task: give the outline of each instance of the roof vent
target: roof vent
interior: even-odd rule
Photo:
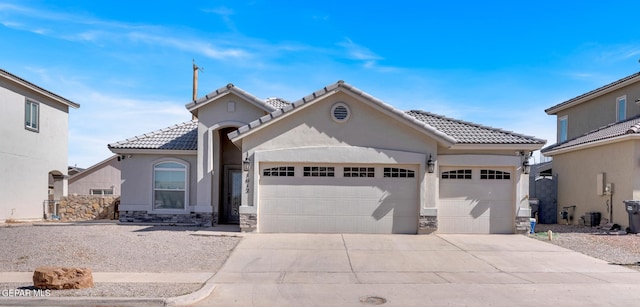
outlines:
[[[334,121],[338,122],[339,123],[343,123],[347,121],[350,117],[350,111],[349,107],[345,104],[341,102],[337,102],[339,103],[334,104],[331,109],[331,115]]]

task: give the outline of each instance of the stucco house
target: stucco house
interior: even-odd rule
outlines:
[[[97,195],[108,196],[119,195],[121,182],[121,173],[119,160],[117,154],[110,157],[93,165],[89,168],[83,169],[69,176],[68,183],[68,191],[69,195]]]
[[[40,87],[0,68],[0,99],[3,109],[0,113],[0,134],[2,138],[0,145],[0,167],[3,173],[0,179],[0,194],[3,198],[0,202],[0,221],[11,220],[37,220],[43,218],[44,202],[50,199],[58,199],[67,194],[68,136],[68,116],[69,108],[80,108],[78,104]],[[49,176],[53,179],[53,190],[49,189]]]
[[[239,223],[243,231],[272,232],[372,233],[510,233],[527,231],[529,223],[528,178],[526,171],[530,152],[541,148],[545,141],[533,137],[453,119],[422,111],[403,112],[343,81],[338,81],[292,103],[274,98],[262,100],[231,84],[210,93],[185,106],[197,119],[108,145],[110,150],[120,156],[122,165],[121,221],[153,221],[209,223]]]
[[[546,114],[557,116],[557,143],[543,149],[542,153],[553,158],[553,173],[558,179],[558,211],[562,211],[563,207],[569,207],[573,218],[570,223],[581,223],[580,217],[592,212],[598,212],[604,220],[627,227],[629,221],[623,200],[640,199],[640,105],[640,73],[635,73],[546,109]]]

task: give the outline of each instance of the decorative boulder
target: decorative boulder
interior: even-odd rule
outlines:
[[[35,289],[50,289],[54,290],[69,289],[77,289],[90,288],[94,286],[92,274],[92,270],[88,268],[51,267],[39,267],[34,271],[33,280]]]

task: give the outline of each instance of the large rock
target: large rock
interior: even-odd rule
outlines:
[[[88,268],[51,267],[38,267],[34,272],[33,279],[34,287],[38,289],[51,289],[55,290],[66,289],[77,289],[90,288],[94,286],[92,274],[92,270]]]

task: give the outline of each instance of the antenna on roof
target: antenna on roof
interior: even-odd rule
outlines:
[[[204,68],[198,67],[196,64],[194,59],[192,60],[193,68],[193,88],[192,99],[194,102],[197,98],[198,78],[198,71],[204,71]],[[192,115],[192,120],[196,119],[195,118],[195,115]]]

